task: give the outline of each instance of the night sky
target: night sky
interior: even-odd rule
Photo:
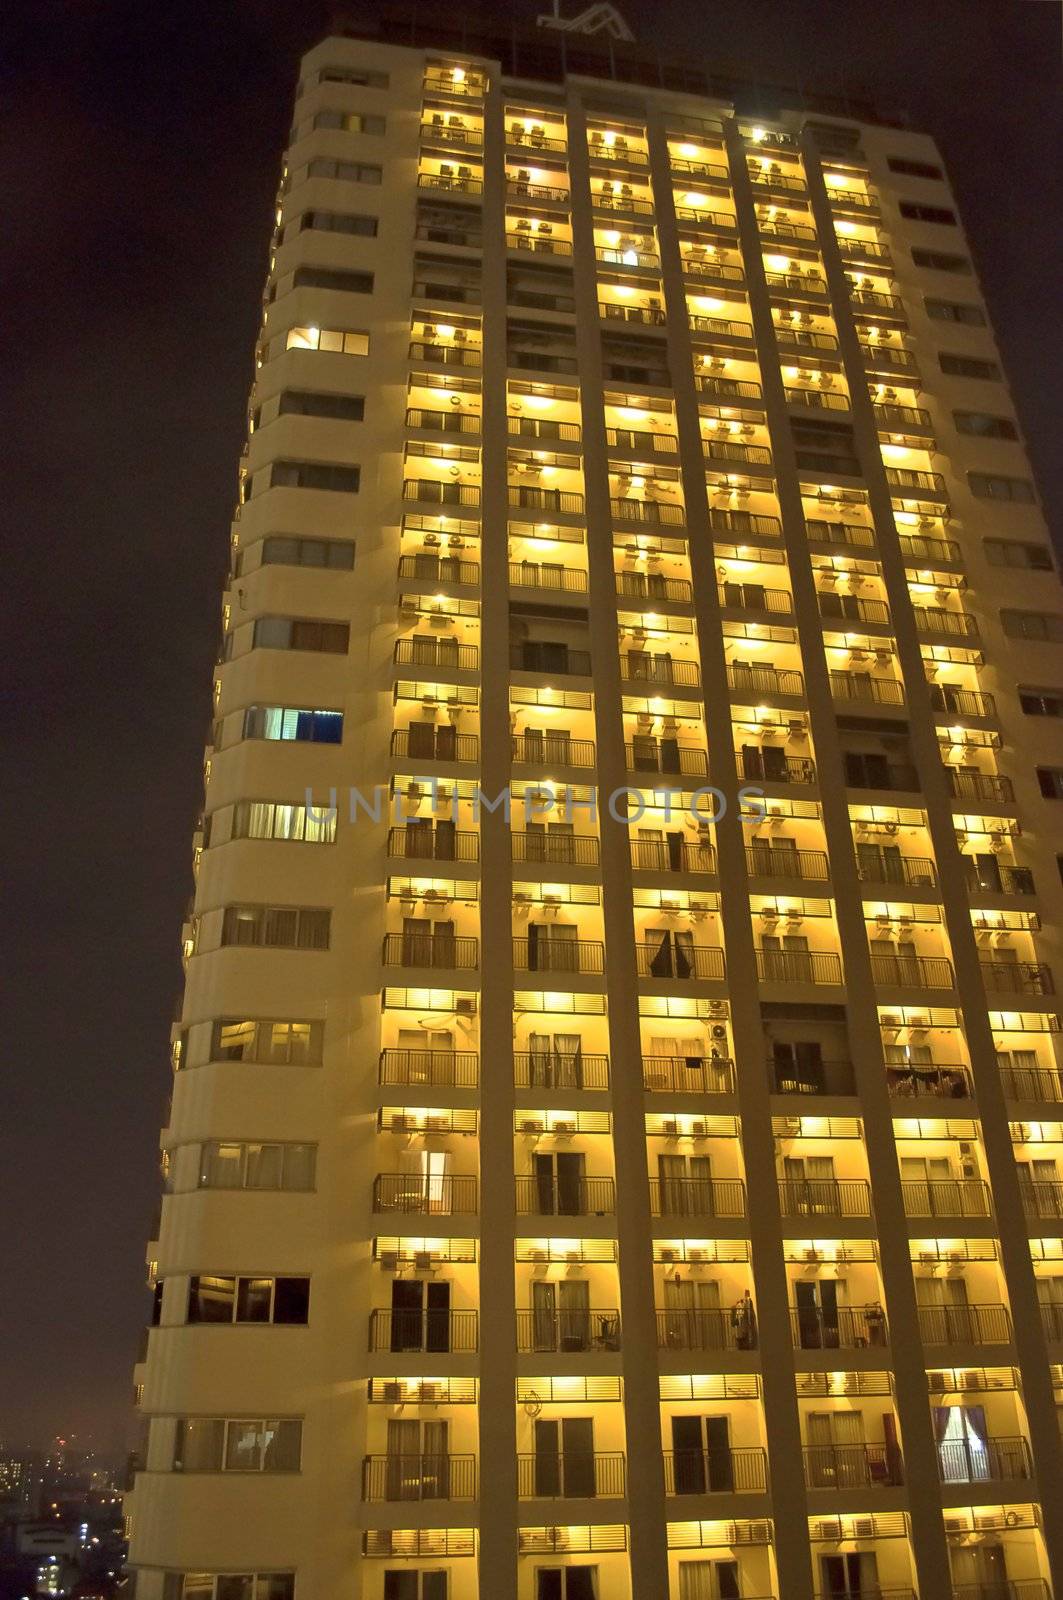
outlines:
[[[317,4],[40,4],[23,12],[3,73],[4,216],[0,252],[16,401],[3,432],[10,472],[3,495],[6,565],[7,856],[4,1058],[0,1126],[0,1440],[41,1442],[57,1431],[93,1432],[104,1447],[130,1435],[131,1365],[148,1306],[142,1263],[158,1192],[157,1137],[169,1090],[169,1025],[181,984],[177,937],[190,888],[190,831],[201,800],[201,766],[228,538],[275,191],[300,53],[326,30]],[[1060,301],[1063,200],[1059,6],[1039,0],[656,0],[629,0],[621,8],[639,36],[693,55],[761,58],[766,73],[816,80],[848,73],[938,137],[951,172],[1054,529],[1063,510]],[[520,16],[535,16],[537,0],[513,0]]]

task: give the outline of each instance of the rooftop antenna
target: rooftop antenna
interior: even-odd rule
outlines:
[[[634,34],[615,6],[607,0],[596,0],[572,18],[563,18],[560,13],[560,0],[552,0],[552,12],[540,15],[537,19],[537,26],[585,34],[607,33],[612,38],[634,43]]]

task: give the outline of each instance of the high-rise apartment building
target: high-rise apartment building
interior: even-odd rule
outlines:
[[[129,1508],[138,1600],[1043,1600],[1063,1591],[1063,1482],[1057,1404],[1063,1384],[1063,1081],[1058,1054],[1063,740],[1063,598],[988,318],[939,155],[927,135],[790,101],[752,117],[724,84],[628,48],[549,29],[497,43],[451,35],[438,31],[332,37],[305,57],[277,209],[232,546],[169,1120],[161,1228],[150,1248],[157,1309],[137,1383],[151,1436]]]

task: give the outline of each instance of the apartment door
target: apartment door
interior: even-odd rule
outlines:
[[[864,1442],[864,1421],[862,1413],[856,1411],[811,1413],[807,1420],[807,1438],[808,1482],[813,1487],[863,1487],[868,1481],[867,1457]]]
[[[950,1545],[950,1561],[952,1582],[955,1590],[977,1596],[977,1600],[1008,1600],[1013,1594],[1008,1580],[1004,1547],[998,1543],[987,1542],[972,1546]]]
[[[449,1600],[449,1575],[446,1570],[386,1569],[384,1575],[383,1600]]]
[[[766,980],[811,982],[813,977],[811,956],[806,936],[789,934],[781,936],[766,934],[761,936],[761,946],[763,953],[764,976]]]
[[[526,860],[532,862],[571,864],[575,860],[574,824],[565,822],[546,823],[530,820],[526,825]]]
[[[404,1029],[399,1030],[397,1043],[401,1056],[404,1081],[413,1084],[433,1084],[454,1083],[453,1036],[449,1030]]]
[[[1037,1293],[1046,1337],[1052,1340],[1063,1340],[1063,1276],[1056,1275],[1049,1277],[1038,1277],[1037,1282]]]
[[[866,1600],[870,1597],[878,1594],[877,1558],[874,1552],[853,1552],[839,1555],[820,1556],[821,1592],[824,1600],[840,1597],[844,1600]]]
[[[582,1041],[578,1034],[556,1033],[532,1033],[529,1037],[529,1078],[531,1087],[552,1087],[579,1088],[583,1082]]]
[[[814,1281],[798,1281],[794,1287],[794,1292],[799,1346],[804,1349],[837,1348],[839,1344],[839,1285],[833,1278]]]
[[[537,1568],[535,1600],[599,1600],[598,1573],[597,1567],[585,1565],[569,1565],[562,1568]]]
[[[405,856],[417,858],[432,858],[434,848],[433,824],[430,819],[407,817],[405,824]]]
[[[962,1185],[954,1176],[949,1157],[901,1157],[900,1168],[902,1182],[909,1186],[906,1191],[907,1206],[912,1214],[933,1215],[961,1215],[963,1208]]]
[[[991,1476],[988,1449],[988,1437],[985,1408],[979,1405],[932,1406],[932,1417],[942,1479],[947,1483],[964,1483],[984,1480]]]
[[[388,1420],[387,1437],[387,1499],[392,1500],[447,1498],[449,1491],[448,1422],[398,1418]]]
[[[711,1158],[706,1156],[658,1155],[658,1170],[661,1215],[708,1216],[714,1214],[714,1202]]]
[[[1058,1167],[1055,1159],[1017,1160],[1016,1165],[1024,1200],[1031,1214],[1040,1217],[1057,1217],[1063,1215],[1063,1185],[1059,1181]]]
[[[543,1215],[584,1215],[584,1177],[585,1159],[582,1153],[558,1151],[534,1154],[533,1163],[539,1213]]]
[[[791,838],[777,836],[754,838],[750,844],[750,870],[755,875],[800,877],[800,861],[796,841]]]
[[[818,1155],[805,1157],[784,1157],[783,1176],[788,1192],[788,1199],[793,1209],[801,1213],[814,1215],[835,1211],[840,1203],[833,1156]]]
[[[655,977],[673,978],[689,978],[694,970],[693,934],[688,931],[649,928],[644,932],[649,955],[648,964],[650,974]]]
[[[825,1085],[824,1069],[821,1044],[814,1041],[773,1041],[772,1050],[775,1090],[780,1093],[823,1093]]]
[[[697,1038],[677,1038],[670,1036],[655,1036],[650,1041],[651,1060],[656,1063],[664,1063],[668,1082],[681,1091],[684,1086],[681,1075],[684,1071],[690,1073],[690,1089],[699,1089],[705,1067],[704,1044]]]
[[[679,1583],[679,1600],[738,1600],[741,1594],[739,1562],[731,1559],[721,1560],[680,1561],[678,1565]]]
[[[723,1348],[726,1341],[719,1282],[713,1281],[668,1278],[664,1282],[665,1304],[665,1332],[667,1345],[674,1349],[703,1350]]]
[[[579,966],[578,959],[577,929],[573,924],[549,923],[530,923],[528,929],[528,971],[577,971]]]
[[[860,877],[865,880],[880,882],[899,883],[904,882],[904,869],[901,848],[897,845],[883,845],[858,841],[856,848],[857,861]]]
[[[971,862],[969,872],[973,885],[980,889],[995,892],[1001,892],[1002,882],[999,858],[992,852],[975,853],[967,859]]]
[[[421,1350],[441,1352],[450,1350],[450,1283],[443,1281],[426,1282],[421,1280],[397,1279],[392,1281],[391,1351],[408,1351]]]
[[[403,922],[403,966],[420,966],[453,967],[456,959],[455,936],[455,924],[451,920],[404,917]]]
[[[567,764],[571,757],[571,735],[568,730],[558,729],[526,728],[522,736],[523,742],[523,754],[521,759],[528,762],[541,762]]]
[[[977,1332],[968,1302],[967,1285],[962,1278],[939,1278],[917,1277],[915,1281],[916,1297],[924,1330],[924,1339],[934,1343],[969,1342]]]
[[[562,1419],[536,1419],[534,1431],[535,1473],[535,1495],[595,1497],[596,1483],[592,1418],[566,1417]]]
[[[582,1351],[589,1348],[592,1342],[589,1291],[587,1280],[566,1279],[559,1282],[544,1281],[534,1282],[532,1288],[534,1347],[537,1351]]]
[[[676,1416],[671,1419],[671,1429],[675,1493],[700,1494],[709,1491],[730,1491],[734,1489],[734,1464],[730,1440],[730,1419],[725,1415],[709,1416]]]
[[[419,720],[410,722],[408,730],[408,749],[410,757],[422,757],[430,759],[435,758],[437,733],[446,732],[444,728],[438,728],[434,722]]]

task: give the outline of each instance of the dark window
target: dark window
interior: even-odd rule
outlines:
[[[364,416],[365,402],[363,396],[293,390],[285,390],[279,397],[278,414],[299,414],[353,421],[362,420]]]
[[[188,1323],[270,1323],[288,1325],[305,1325],[308,1321],[310,1282],[309,1277],[247,1277],[204,1275],[190,1277],[187,1319]]]
[[[976,497],[1000,501],[1032,503],[1037,499],[1033,484],[1028,479],[970,471],[967,475],[971,491]]]
[[[360,485],[360,468],[341,466],[327,463],[280,461],[271,464],[269,487],[287,486],[350,493],[357,493]]]
[[[317,177],[343,180],[377,186],[381,184],[383,175],[381,166],[324,158],[317,158],[308,164],[307,176],[311,178]]]
[[[798,467],[807,470],[829,471],[851,476],[859,476],[862,470],[856,453],[852,428],[848,426],[816,422],[803,419],[791,419],[791,429]]]
[[[298,231],[314,230],[335,232],[350,235],[376,237],[378,230],[378,217],[363,214],[341,213],[319,210],[310,210],[302,214],[298,219]]]
[[[309,287],[349,293],[372,294],[374,283],[374,274],[366,272],[347,271],[310,266],[300,266],[293,273],[293,288]]]
[[[254,625],[253,644],[260,648],[297,649],[329,653],[346,653],[349,645],[349,624],[344,623],[279,617],[265,617],[257,620]]]
[[[990,538],[982,541],[987,563],[997,566],[1049,571],[1054,570],[1050,550],[1046,545],[1010,540]]]
[[[924,302],[927,315],[933,319],[975,326],[985,326],[987,317],[977,304],[953,302],[927,297]]]
[[[331,913],[327,908],[283,906],[229,906],[224,909],[221,945],[323,950],[329,947]]]
[[[907,219],[939,224],[956,225],[957,221],[955,213],[949,208],[902,200],[899,205],[900,214]]]
[[[1001,621],[1005,634],[1012,638],[1063,643],[1063,615],[1001,609],[1000,615]]]
[[[942,180],[944,175],[941,169],[932,164],[910,159],[889,156],[887,160],[887,165],[891,171],[904,175],[938,180]]]
[[[1026,715],[1058,718],[1063,716],[1063,690],[1046,690],[1028,689],[1020,687],[1018,692],[1021,709]]]
[[[999,366],[993,361],[966,356],[940,352],[939,357],[940,368],[944,374],[999,381],[1002,375]]]
[[[243,737],[285,741],[337,744],[342,743],[343,713],[336,711],[278,707],[263,707],[255,706],[245,712]]]
[[[336,66],[331,68],[327,66],[320,69],[317,79],[318,83],[331,82],[357,86],[385,89],[389,87],[389,75],[385,72]]]
[[[373,134],[383,134],[387,128],[384,116],[331,110],[324,110],[314,116],[312,126],[316,128],[328,128],[358,133]]]
[[[309,1277],[283,1277],[274,1279],[273,1320],[275,1324],[294,1325],[308,1323],[310,1287]]]
[[[161,1321],[163,1290],[163,1283],[160,1279],[154,1286],[151,1317],[151,1326],[158,1326]]]
[[[1041,793],[1045,798],[1054,799],[1063,799],[1063,769],[1037,767],[1036,773]]]
[[[969,274],[973,271],[969,259],[964,256],[940,252],[922,248],[912,247],[911,254],[913,263],[918,266],[935,270],[964,274]]]
[[[963,411],[953,411],[953,418],[958,432],[968,435],[1009,440],[1017,440],[1019,436],[1016,426],[1010,419],[982,413]]]
[[[346,540],[330,540],[273,535],[262,541],[261,565],[298,565],[350,570],[354,566],[355,542]]]

